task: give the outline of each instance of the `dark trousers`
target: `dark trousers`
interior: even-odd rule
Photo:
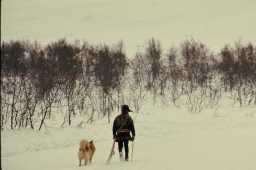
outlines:
[[[120,140],[122,141],[118,141],[118,146],[119,152],[123,152],[122,151],[124,145],[125,151],[125,160],[128,160],[129,150],[129,145],[128,147],[129,143],[129,140]]]

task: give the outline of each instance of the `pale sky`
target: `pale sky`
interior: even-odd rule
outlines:
[[[97,44],[102,43],[113,44],[123,39],[126,51],[129,56],[134,55],[137,50],[140,50],[147,40],[153,37],[160,40],[164,49],[166,49],[174,45],[178,45],[184,40],[192,37],[205,43],[212,49],[219,49],[226,43],[232,43],[239,40],[256,43],[256,0],[156,0],[1,0],[2,6],[2,23],[1,28],[2,40],[36,40],[43,43],[63,38],[73,41],[75,39],[88,41],[90,43]]]

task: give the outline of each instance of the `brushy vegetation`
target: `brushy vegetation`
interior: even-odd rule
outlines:
[[[14,129],[28,127],[41,130],[47,119],[51,119],[53,107],[61,107],[66,110],[63,114],[63,126],[72,124],[72,118],[78,115],[87,115],[86,123],[93,122],[96,117],[107,117],[110,122],[111,113],[119,108],[120,104],[127,103],[138,112],[144,99],[150,95],[155,99],[161,97],[165,103],[179,106],[179,100],[185,101],[184,106],[192,112],[199,112],[208,107],[216,106],[223,95],[227,94],[233,101],[241,106],[248,105],[256,105],[256,47],[253,43],[243,44],[238,42],[231,46],[227,45],[221,49],[219,53],[212,53],[206,45],[193,39],[184,41],[179,47],[171,47],[167,53],[163,53],[160,42],[154,39],[149,40],[144,51],[139,51],[134,57],[128,58],[124,52],[122,41],[113,46],[103,45],[93,46],[86,42],[78,43],[70,43],[62,39],[44,46],[36,42],[20,41],[2,41],[1,46],[1,129],[9,128]]]

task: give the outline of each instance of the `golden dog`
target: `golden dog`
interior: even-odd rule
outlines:
[[[83,160],[85,161],[85,165],[87,165],[88,161],[90,164],[92,161],[93,156],[96,149],[95,145],[94,145],[93,141],[88,142],[87,140],[82,140],[81,139],[80,144],[78,155],[79,161],[79,166],[81,166],[81,161]]]

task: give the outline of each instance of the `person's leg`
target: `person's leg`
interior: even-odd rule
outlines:
[[[129,140],[125,140],[124,142],[125,152],[125,160],[128,161],[129,157]]]
[[[119,152],[122,152],[123,146],[123,141],[118,141],[118,148]]]
[[[120,159],[123,159],[122,148],[123,150],[123,141],[119,140],[121,141],[118,141],[118,146]]]

